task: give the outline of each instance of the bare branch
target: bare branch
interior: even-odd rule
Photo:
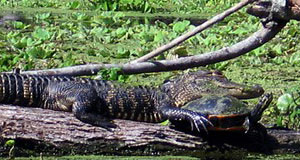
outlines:
[[[102,69],[119,68],[123,69],[123,64],[85,64],[87,65],[82,65],[72,66],[68,67],[51,69],[41,70],[23,71],[22,70],[21,74],[28,74],[45,75],[63,75],[74,76],[93,75],[97,74],[98,71]]]
[[[172,60],[164,60],[151,62],[147,62],[123,64],[92,64],[69,67],[57,69],[42,70],[32,71],[25,71],[21,73],[28,74],[53,75],[71,75],[75,76],[82,75],[89,75],[96,74],[100,69],[116,67],[120,68],[124,74],[135,74],[140,73],[155,72],[177,70],[183,70],[189,68],[203,66],[231,59],[237,57],[246,53],[254,49],[259,47],[270,40],[284,27],[286,23],[277,23],[269,22],[268,24],[263,26],[263,28],[256,32],[252,35],[244,40],[229,47],[225,47],[217,51],[209,52],[211,53],[200,54],[195,56],[183,57],[178,59]]]
[[[189,38],[197,34],[216,23],[223,20],[225,18],[253,1],[254,0],[244,0],[220,14],[214,17],[207,21],[190,31],[181,36],[178,37],[167,44],[162,46],[143,56],[129,63],[133,63],[144,62],[176,46],[183,42]]]

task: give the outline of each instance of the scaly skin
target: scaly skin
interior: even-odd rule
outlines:
[[[184,119],[189,121],[199,132],[212,124],[207,119],[207,115],[180,108],[184,104],[189,101],[201,97],[201,93],[205,93],[208,89],[201,90],[202,81],[209,82],[219,81],[213,85],[219,85],[220,91],[224,94],[234,95],[232,91],[235,86],[241,87],[242,86],[229,81],[223,76],[214,72],[209,72],[201,71],[185,75],[174,81],[167,82],[161,89],[142,87],[123,87],[114,84],[109,81],[101,80],[97,80],[60,76],[48,76],[24,75],[17,73],[8,74],[3,72],[0,76],[0,103],[42,108],[60,111],[73,112],[76,118],[84,122],[103,127],[108,129],[117,126],[108,122],[107,119],[116,118],[155,123],[156,122],[161,122],[167,119],[174,120]],[[256,89],[256,93],[262,93],[262,88],[256,86],[251,89]],[[250,97],[254,97],[252,92],[248,92]],[[244,98],[246,93],[241,92]]]
[[[182,106],[191,101],[200,98],[204,95],[217,95],[222,96],[229,95],[235,97],[239,99],[246,99],[255,98],[261,96],[264,92],[263,88],[258,85],[250,86],[245,85],[236,83],[230,81],[221,73],[217,71],[209,72],[211,71],[199,71],[195,72],[191,72],[180,76],[166,82],[162,85],[161,90],[169,95],[173,100],[177,106]]]

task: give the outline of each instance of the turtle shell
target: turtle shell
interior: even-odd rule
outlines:
[[[230,96],[207,95],[206,95],[201,98],[195,100],[188,103],[181,108],[183,108],[197,112],[200,112],[205,114],[214,115],[221,115],[246,114],[250,111],[245,103],[234,97]]]
[[[207,115],[207,119],[213,124],[213,127],[206,128],[210,131],[214,130],[223,131],[245,131],[249,129],[249,122],[248,118],[250,115],[251,111],[245,103],[234,97],[230,96],[208,95],[190,102],[182,107],[182,108],[205,114]],[[175,126],[179,125],[190,126],[185,124],[179,124],[176,122]]]

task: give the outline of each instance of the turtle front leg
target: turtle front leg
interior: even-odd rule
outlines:
[[[175,107],[171,106],[165,106],[160,109],[161,113],[162,114],[164,118],[168,119],[172,122],[189,122],[191,126],[191,130],[193,131],[195,127],[197,131],[200,132],[204,130],[207,134],[208,132],[207,127],[210,127],[214,125],[207,119],[208,115],[197,112],[196,112],[189,110]]]
[[[258,104],[255,107],[251,112],[249,118],[250,124],[254,124],[258,122],[261,118],[263,113],[267,108],[269,106],[273,99],[273,97],[272,93],[267,93],[263,95],[262,96],[259,100]]]

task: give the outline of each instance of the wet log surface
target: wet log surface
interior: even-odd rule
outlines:
[[[83,123],[75,118],[71,113],[61,112],[36,108],[27,108],[9,105],[0,105],[0,156],[7,156],[10,148],[4,145],[7,140],[11,139],[15,139],[15,155],[20,156],[39,155],[40,152],[44,155],[58,155],[81,154],[129,155],[185,155],[201,157],[212,156],[238,155],[242,156],[251,151],[269,154],[276,153],[300,153],[300,133],[295,131],[275,129],[267,129],[268,135],[264,137],[260,133],[247,135],[233,132],[227,133],[219,133],[221,132],[210,133],[209,136],[200,136],[196,134],[189,134],[158,124],[145,123],[122,120],[112,121],[120,127],[112,131],[108,131],[102,128]]]

